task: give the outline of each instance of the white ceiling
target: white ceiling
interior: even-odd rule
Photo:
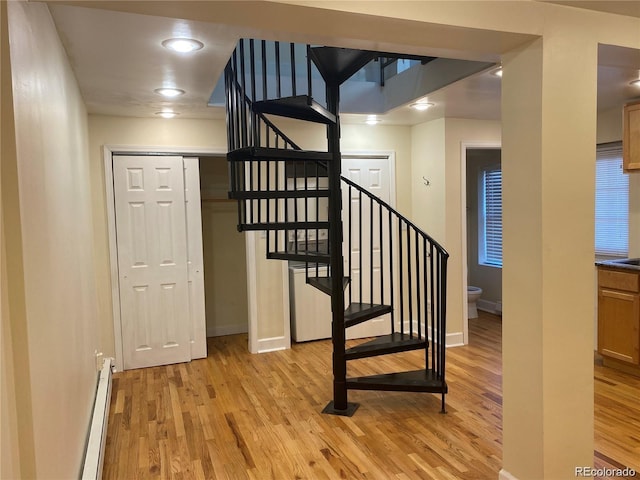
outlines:
[[[79,83],[89,113],[126,116],[151,117],[164,108],[170,107],[180,113],[180,118],[224,118],[223,108],[206,106],[212,91],[238,39],[247,33],[234,28],[215,24],[70,6],[50,4],[51,12]],[[428,100],[436,105],[428,111],[418,112],[405,105],[391,110],[381,117],[382,123],[410,125],[445,116],[496,120],[500,118],[500,79],[487,70],[440,89],[429,95]],[[640,90],[629,85],[629,80],[640,78],[640,51],[606,46],[600,48],[598,86],[598,109],[617,108],[630,99],[640,97]],[[205,49],[189,54],[172,53],[161,46],[163,40],[176,36],[197,38],[205,44]],[[174,100],[167,100],[154,93],[155,88],[173,86],[186,90],[186,94]],[[366,115],[351,115],[347,113],[340,116],[344,123],[364,122]]]

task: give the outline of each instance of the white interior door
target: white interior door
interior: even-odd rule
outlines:
[[[348,260],[351,256],[352,301],[360,302],[358,285],[360,281],[360,232],[362,232],[362,243],[365,253],[362,257],[362,270],[364,274],[362,280],[363,301],[367,302],[371,283],[370,268],[373,268],[374,298],[372,303],[381,303],[379,289],[374,286],[379,285],[381,270],[380,245],[380,229],[378,211],[374,210],[373,225],[371,229],[371,204],[363,195],[362,218],[360,218],[359,195],[355,189],[351,189],[351,198],[349,198],[349,189],[343,187],[343,215],[346,215],[346,207],[350,201],[352,205],[351,226],[347,217],[342,219],[345,230],[351,228],[351,252],[348,243],[344,243],[345,275],[348,275]],[[387,156],[377,157],[345,156],[342,160],[342,175],[349,179],[389,204],[393,205],[391,177],[391,162]],[[347,339],[385,335],[391,332],[390,315],[387,314],[347,329]],[[389,281],[385,281],[385,305],[390,303]],[[389,259],[388,247],[383,253],[382,261],[384,265],[388,265]],[[373,255],[368,254],[371,241],[373,246]],[[389,229],[384,225],[383,235]],[[362,220],[362,229],[358,227]]]
[[[199,159],[195,157],[183,157],[184,175],[186,223],[187,233],[188,294],[189,298],[191,359],[203,358],[207,357],[206,332],[206,315],[205,308],[203,248],[202,239],[202,222],[200,188]]]
[[[120,298],[124,368],[129,369],[183,362],[191,359],[189,295],[188,290],[187,233],[183,163],[181,156],[119,156],[114,158],[113,166]]]

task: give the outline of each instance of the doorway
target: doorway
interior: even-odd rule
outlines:
[[[142,155],[148,158],[157,158],[171,156],[189,157],[194,159],[199,167],[199,157],[217,157],[216,161],[226,169],[226,152],[220,149],[210,149],[179,147],[145,147],[104,145],[103,150],[103,160],[105,179],[105,188],[107,212],[107,222],[109,243],[112,298],[113,323],[115,344],[115,370],[124,370],[123,337],[122,321],[120,311],[120,291],[117,244],[116,220],[114,186],[113,157],[119,155]],[[246,259],[235,259],[236,269],[245,272],[248,278],[255,276],[256,268],[255,256],[246,255]],[[192,188],[186,188],[187,196],[197,194],[197,199],[192,202],[198,206],[197,223],[201,233],[200,193],[201,189],[198,180],[200,176],[199,172],[195,178],[196,182]],[[256,236],[246,235],[238,239],[235,224],[231,229],[236,236],[237,243],[246,244],[247,253],[255,250]],[[217,334],[221,331],[213,329],[205,320],[199,323],[202,332],[199,338],[203,338],[204,353],[199,356],[206,356],[206,343],[207,329],[210,333]],[[255,290],[249,290],[248,280],[243,289],[249,292],[247,296],[249,305],[255,300]],[[249,339],[251,339],[252,331],[257,332],[257,322],[253,316],[248,316],[255,321],[249,321]],[[218,186],[223,189],[226,198],[227,184]],[[202,318],[204,318],[205,305],[203,301],[202,306]]]
[[[202,247],[198,162],[196,158],[173,155],[158,156],[140,155],[112,155],[112,161],[117,264],[118,308],[121,325],[121,342],[123,369],[134,369],[183,362],[196,358],[206,357]]]
[[[473,286],[483,290],[476,304],[477,310],[487,312],[492,315],[502,315],[502,267],[501,186],[501,144],[462,144],[461,164],[462,225],[463,239],[462,257],[465,281],[463,312],[463,332],[465,345],[469,342],[468,326],[470,310],[468,302],[468,292],[466,286]],[[496,198],[499,198],[500,212],[495,210]]]
[[[212,337],[243,333],[247,333],[249,328],[248,309],[247,276],[246,263],[247,259],[245,242],[237,231],[237,201],[228,199],[229,181],[227,159],[222,155],[200,157],[200,183],[202,207],[202,228],[205,274],[204,283],[206,303],[206,329],[207,337]]]

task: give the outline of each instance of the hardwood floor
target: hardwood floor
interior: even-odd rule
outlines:
[[[331,345],[328,340],[294,345],[291,350],[255,355],[248,354],[246,334],[209,339],[209,357],[189,363],[124,372],[114,375],[103,479],[312,479],[497,479],[501,464],[501,320],[484,312],[479,319],[470,321],[470,345],[448,349],[448,375],[447,415],[439,414],[440,397],[432,394],[350,391],[350,400],[362,403],[352,418],[326,415],[319,413],[331,398]],[[628,466],[640,471],[640,380],[596,365],[595,380],[596,468]],[[423,360],[417,351],[349,362],[350,375],[420,368]]]

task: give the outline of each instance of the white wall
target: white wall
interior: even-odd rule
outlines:
[[[97,374],[94,352],[98,347],[90,178],[87,133],[87,114],[77,85],[47,7],[42,3],[8,2],[8,14],[12,66],[19,205],[9,207],[20,211],[21,232],[4,232],[10,236],[21,235],[21,250],[8,252],[8,257],[22,253],[24,286],[17,277],[9,276],[10,286],[23,291],[10,290],[11,296],[24,293],[25,315],[15,327],[13,343],[15,366],[20,371],[16,405],[19,424],[21,466],[23,478],[77,478],[80,471],[96,386]]]

